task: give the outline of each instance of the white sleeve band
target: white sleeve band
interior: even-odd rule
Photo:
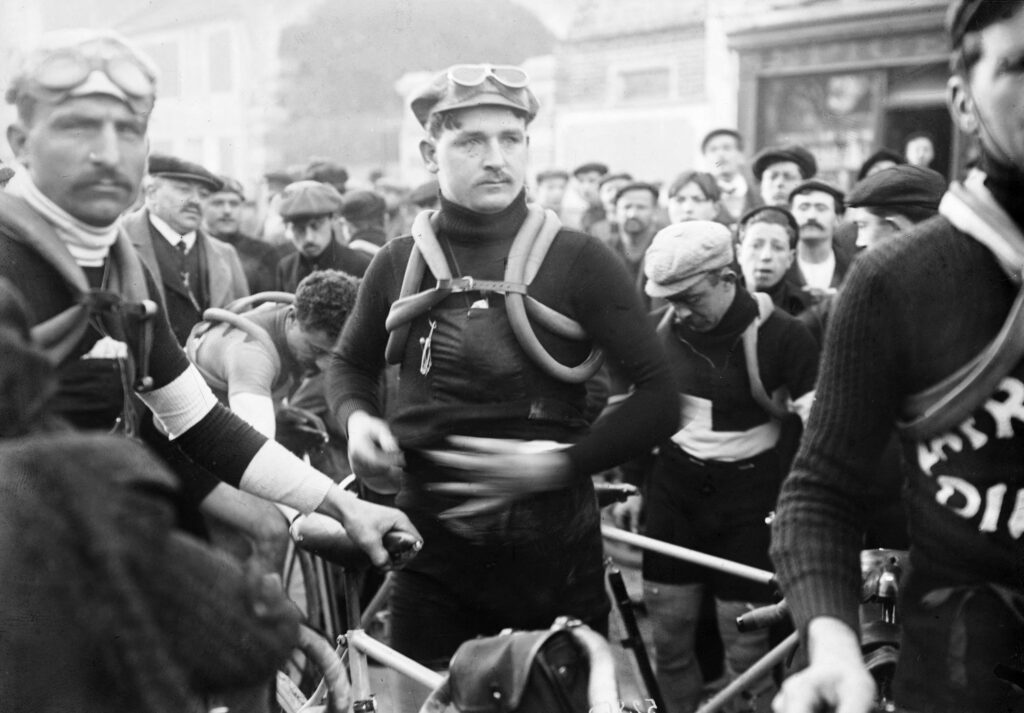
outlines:
[[[302,461],[278,443],[268,440],[257,452],[242,475],[239,485],[240,489],[263,498],[290,506],[304,513],[313,512],[321,504],[334,483],[330,478]]]
[[[194,365],[190,364],[185,371],[165,386],[149,392],[138,393],[139,397],[153,413],[158,426],[172,440],[183,434],[204,418],[218,402],[216,398]]]
[[[806,426],[816,391],[812,390],[795,400],[791,401],[790,409],[798,415],[805,426]]]
[[[269,396],[250,393],[235,393],[228,396],[230,409],[268,439],[274,440],[276,431],[276,418],[273,400]]]

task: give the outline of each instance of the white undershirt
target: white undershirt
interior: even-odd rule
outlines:
[[[191,231],[183,235],[178,234],[168,223],[158,216],[150,211],[149,216],[153,225],[164,238],[170,243],[172,247],[177,247],[179,242],[184,242],[186,249],[186,253],[190,251],[194,245],[196,240],[196,231]]]
[[[834,252],[830,252],[828,258],[824,261],[820,263],[814,263],[806,262],[798,258],[797,262],[800,270],[808,286],[821,289],[826,291],[831,286],[836,267],[836,262]]]

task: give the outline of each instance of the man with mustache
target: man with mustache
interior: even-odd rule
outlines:
[[[223,307],[238,298],[249,295],[249,287],[239,258],[233,246],[213,239],[201,228],[203,202],[213,193],[222,190],[222,181],[202,166],[172,156],[154,154],[149,157],[149,179],[145,189],[146,201],[144,209],[123,219],[124,227],[149,270],[160,277],[158,284],[174,334],[180,344],[184,345],[193,326],[201,320],[203,311],[210,307]]]
[[[608,243],[625,265],[645,304],[649,306],[649,298],[643,292],[643,268],[644,256],[656,231],[654,225],[658,196],[658,190],[650,184],[637,182],[628,182],[617,190],[614,199],[614,216],[617,232]]]
[[[272,290],[274,286],[274,275],[279,258],[273,246],[268,243],[245,234],[241,228],[242,214],[245,202],[244,189],[239,181],[229,176],[221,175],[222,188],[212,193],[205,201],[203,207],[203,228],[211,236],[234,247],[242,264],[251,294]]]
[[[521,67],[459,64],[438,75],[414,98],[411,108],[426,133],[420,144],[421,158],[440,184],[440,211],[418,215],[411,235],[387,242],[373,258],[328,370],[329,401],[348,435],[350,463],[357,477],[392,476],[399,487],[396,502],[424,532],[426,547],[394,580],[390,599],[392,646],[427,665],[444,667],[461,641],[507,628],[547,628],[557,615],[572,615],[605,632],[609,607],[603,584],[602,547],[591,475],[645,452],[675,428],[677,401],[664,357],[633,285],[615,256],[592,236],[562,228],[556,216],[526,202],[529,124],[540,108]],[[601,365],[589,356],[596,344],[636,387],[612,412],[592,427],[585,415],[588,380]],[[387,362],[400,369],[397,394],[386,421],[378,397],[378,382]],[[546,250],[527,261],[534,248],[551,240]],[[530,314],[516,310],[529,302]]]
[[[136,199],[146,168],[149,118],[156,102],[156,75],[151,62],[116,33],[68,30],[45,37],[16,62],[5,98],[17,108],[16,120],[6,134],[20,166],[7,191],[0,194],[0,272],[26,297],[34,320],[33,339],[58,371],[55,411],[78,428],[139,435],[143,413],[150,412],[154,423],[188,457],[238,489],[289,505],[305,513],[316,511],[340,521],[379,565],[389,561],[380,536],[391,529],[416,532],[402,514],[360,501],[222,408],[177,344],[164,308],[159,280],[147,269],[117,219]],[[181,499],[182,513],[195,514],[195,504],[211,491],[215,483],[192,484],[191,500]]]
[[[797,244],[796,257],[790,267],[786,278],[795,289],[807,294],[812,305],[824,298],[835,293],[842,281],[853,257],[835,241],[836,233],[844,208],[844,194],[839,188],[814,178],[798,184],[790,193],[790,210],[799,225],[799,240]]]
[[[369,254],[346,246],[340,239],[341,228],[336,219],[344,207],[344,197],[332,184],[311,180],[302,180],[290,184],[282,191],[279,212],[285,223],[285,233],[297,250],[281,259],[277,266],[276,289],[293,293],[300,281],[314,271],[328,269],[339,270],[355,277],[362,277],[370,261]]]

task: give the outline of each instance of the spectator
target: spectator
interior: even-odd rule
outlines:
[[[777,205],[789,207],[790,194],[801,181],[811,179],[817,172],[817,163],[813,155],[802,146],[791,145],[779,147],[769,147],[758,153],[753,162],[753,172],[755,180],[759,183],[761,199],[765,205]]]
[[[927,168],[931,166],[935,156],[934,138],[929,132],[923,131],[915,131],[908,136],[904,144],[904,156],[907,164]]]
[[[853,256],[837,244],[835,238],[844,208],[844,193],[831,184],[811,178],[799,184],[792,191],[790,197],[790,209],[798,224],[799,229],[796,259],[790,268],[787,277],[793,288],[807,294],[811,304],[817,303],[827,296],[835,293],[844,278]]]
[[[549,169],[536,174],[536,189],[534,195],[535,202],[543,208],[553,211],[560,216],[569,179],[569,175],[566,171],[559,169]]]
[[[340,270],[356,277],[362,277],[371,258],[364,252],[351,249],[338,241],[336,231],[336,220],[343,208],[344,200],[341,194],[329,184],[308,180],[291,183],[281,194],[280,213],[285,222],[287,236],[299,251],[285,257],[277,264],[276,289],[293,293],[299,282],[315,270],[332,269]]]
[[[238,254],[251,293],[265,292],[274,289],[274,276],[278,257],[272,246],[243,233],[241,227],[242,212],[245,201],[244,190],[240,182],[228,176],[219,176],[222,184],[222,188],[208,196],[203,205],[203,227],[209,235],[232,246]]]
[[[361,251],[372,257],[387,240],[385,225],[387,204],[385,199],[376,191],[360,190],[345,194],[341,211],[341,222],[343,237],[348,248]]]
[[[587,162],[574,169],[573,174],[572,190],[568,192],[563,202],[563,210],[565,223],[569,228],[578,229],[585,223],[589,225],[605,217],[598,193],[598,184],[601,178],[609,172],[608,166],[599,162]]]
[[[658,197],[658,190],[652,184],[633,182],[621,187],[615,197],[615,217],[618,231],[610,247],[618,255],[645,303],[649,307],[648,297],[642,293],[643,281],[643,263],[645,254],[656,231],[654,223]]]
[[[868,176],[881,170],[906,163],[904,157],[899,153],[887,148],[881,148],[866,159],[862,164],[858,172],[856,180],[859,182]]]
[[[349,178],[348,172],[340,163],[322,158],[315,158],[310,161],[302,174],[302,180],[311,181],[317,181],[331,186],[337,190],[339,194],[344,195],[346,191],[346,185]]]
[[[721,196],[718,183],[711,174],[691,170],[682,172],[669,186],[666,192],[668,200],[668,212],[671,223],[676,223],[693,220],[715,220],[722,214]]]
[[[718,185],[722,206],[728,216],[726,224],[734,224],[745,212],[761,203],[758,192],[752,189],[744,172],[743,137],[738,131],[726,128],[711,130],[702,140],[701,151],[709,171],[714,177]]]
[[[776,206],[762,206],[748,211],[740,220],[738,230],[738,260],[747,290],[768,294],[776,307],[794,316],[803,312],[810,304],[809,294],[796,288],[786,277],[794,261],[799,237],[799,228],[793,215],[785,208]]]

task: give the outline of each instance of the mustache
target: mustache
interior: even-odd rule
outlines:
[[[815,227],[821,230],[825,230],[824,226],[814,219],[811,219],[804,223],[799,226],[802,229],[806,227]]]
[[[112,183],[117,186],[133,192],[138,187],[137,182],[133,181],[123,173],[116,171],[94,171],[78,179],[74,184],[74,188],[86,188],[102,182]]]
[[[502,171],[495,171],[493,172],[489,172],[485,178],[479,182],[483,183],[499,181],[506,182],[512,182],[512,177],[508,174]]]

